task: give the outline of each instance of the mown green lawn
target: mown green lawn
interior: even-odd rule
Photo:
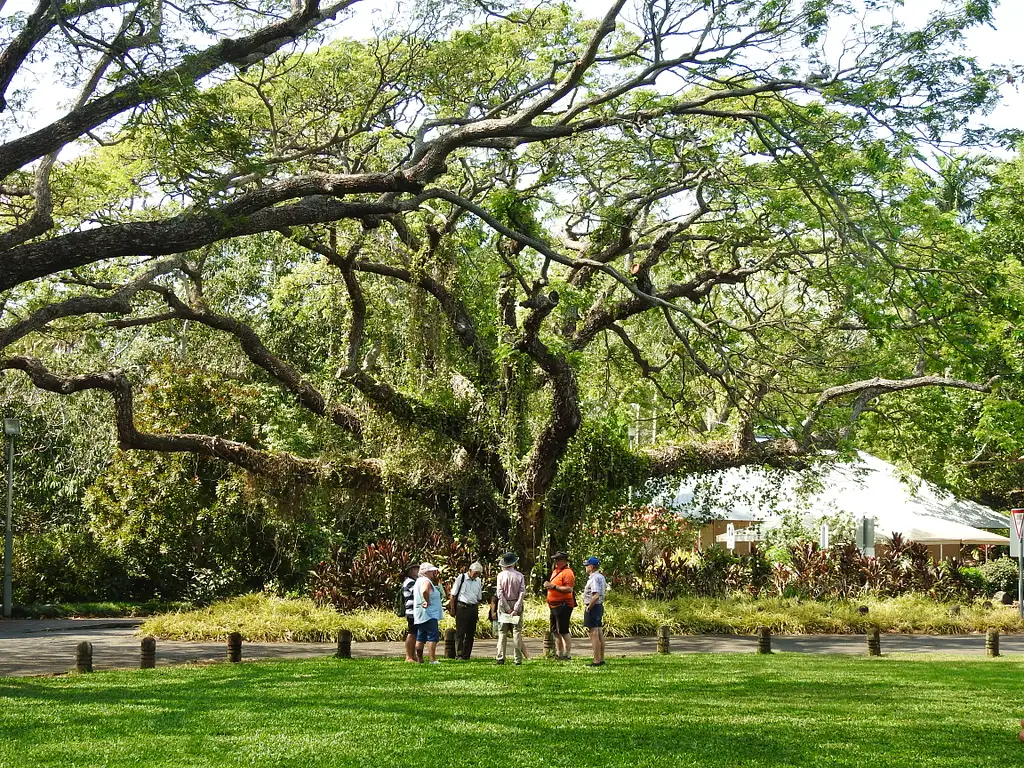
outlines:
[[[441,767],[446,766],[659,766],[753,766],[1006,767],[1024,764],[1024,745],[1018,741],[1018,721],[1024,714],[1024,662],[1005,659],[869,658],[777,654],[767,658],[754,655],[685,655],[612,660],[602,669],[544,661],[500,668],[482,661],[419,667],[396,661],[324,660],[187,667],[54,678],[0,678],[0,766],[174,766],[303,766]]]

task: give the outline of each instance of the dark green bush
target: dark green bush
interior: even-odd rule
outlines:
[[[984,587],[986,594],[990,596],[999,591],[1015,593],[1018,587],[1018,563],[1009,557],[1005,557],[982,564],[978,569],[985,582]]]
[[[974,567],[961,567],[959,570],[961,581],[965,586],[969,595],[972,596],[986,594],[987,588],[987,580],[980,568]]]
[[[14,601],[19,604],[88,601],[102,596],[123,594],[129,578],[119,562],[106,553],[89,532],[59,528],[48,533],[23,535],[15,538],[13,573]]]

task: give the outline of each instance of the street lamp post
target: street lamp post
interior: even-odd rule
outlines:
[[[21,425],[19,420],[15,418],[3,418],[3,431],[7,439],[8,447],[7,480],[7,500],[4,555],[3,613],[8,618],[12,615],[13,599],[12,579],[13,575],[13,539],[12,522],[14,449],[16,436],[20,434]]]

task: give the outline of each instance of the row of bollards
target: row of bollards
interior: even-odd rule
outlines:
[[[880,631],[878,627],[869,627],[866,632],[868,656],[881,656],[881,642]],[[758,630],[757,639],[757,654],[772,654],[771,639],[771,628],[761,626]],[[998,629],[988,629],[986,636],[986,652],[989,657],[1000,657],[999,640],[1000,633]],[[666,654],[670,653],[669,625],[660,625],[657,634],[657,648],[659,654]]]
[[[76,646],[76,671],[80,673],[93,673],[93,644],[87,641],[83,641]],[[150,635],[141,640],[140,669],[154,669],[156,665],[156,639]]]
[[[88,641],[77,644],[76,653],[76,671],[90,674],[93,670],[93,645]],[[156,639],[150,635],[141,640],[140,669],[153,669],[156,665]],[[227,637],[227,662],[240,663],[242,656],[242,634],[233,631]],[[338,632],[336,658],[352,659],[352,638],[351,631],[343,629]],[[869,627],[866,631],[868,656],[881,656],[881,641],[879,627]],[[989,657],[1000,657],[1000,633],[998,629],[988,629],[986,636],[986,652]],[[770,627],[760,627],[757,636],[757,654],[772,654]],[[659,654],[670,654],[670,629],[668,625],[660,625],[657,634],[657,649]],[[445,657],[451,659],[456,658],[455,630],[450,629],[445,632]],[[554,649],[553,636],[547,631],[544,640],[544,656],[552,656]]]
[[[92,643],[85,641],[78,644],[76,648],[76,671],[82,673],[93,673],[93,647]],[[156,665],[156,656],[157,640],[152,636],[146,636],[141,642],[140,669],[154,669]],[[231,632],[227,637],[227,662],[238,663],[242,661],[242,635],[237,632]],[[337,651],[336,656],[340,658],[351,659],[352,636],[350,630],[340,630],[337,637]],[[452,648],[452,657],[454,657],[454,632],[450,631]]]

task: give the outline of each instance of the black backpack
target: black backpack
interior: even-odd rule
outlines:
[[[406,617],[406,599],[401,582],[396,588],[394,606],[394,611],[397,616],[402,617]]]

